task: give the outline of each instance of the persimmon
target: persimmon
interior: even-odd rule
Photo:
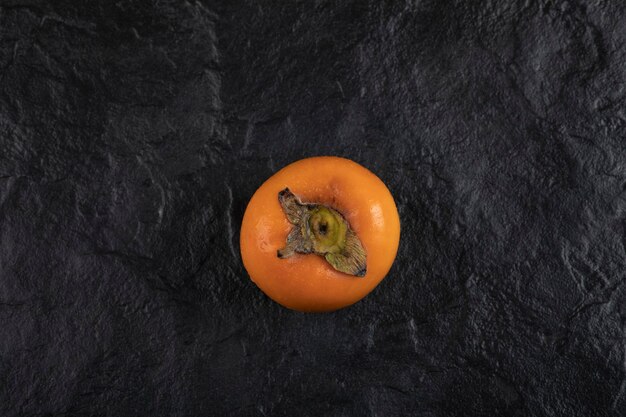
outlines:
[[[295,162],[283,168],[262,184],[252,197],[246,209],[241,226],[240,246],[243,263],[253,282],[269,297],[287,308],[308,312],[333,311],[355,303],[372,291],[388,273],[396,256],[400,234],[400,222],[394,199],[385,184],[372,172],[351,160],[338,157],[312,157]]]

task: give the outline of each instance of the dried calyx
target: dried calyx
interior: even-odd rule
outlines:
[[[324,257],[333,268],[341,272],[355,276],[362,277],[366,274],[366,253],[359,239],[343,216],[337,211],[332,208],[318,204],[303,204],[287,187],[278,193],[278,199],[290,223],[294,226],[287,237],[286,246],[277,252],[278,258],[288,258],[295,253],[306,254],[314,253]]]

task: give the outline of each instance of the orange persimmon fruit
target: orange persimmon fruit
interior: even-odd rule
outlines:
[[[253,282],[273,300],[290,309],[307,312],[321,312],[337,310],[357,302],[375,288],[387,274],[396,256],[400,234],[400,220],[393,197],[383,182],[369,170],[350,160],[338,157],[313,157],[294,162],[274,174],[255,192],[246,209],[241,227],[240,246],[243,263]]]

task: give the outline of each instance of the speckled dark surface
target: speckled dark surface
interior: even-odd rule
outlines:
[[[626,416],[626,9],[622,1],[412,1],[288,2],[79,1],[0,1],[0,416]],[[298,314],[274,304],[249,281],[239,258],[239,225],[248,199],[265,178],[291,161],[318,154],[344,155],[368,167],[386,182],[397,200],[403,227],[400,252],[388,277],[370,296],[349,309],[322,315]]]

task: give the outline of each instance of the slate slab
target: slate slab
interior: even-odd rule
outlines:
[[[0,1],[0,415],[5,416],[614,416],[626,416],[626,5],[619,1],[450,1],[237,2],[147,1],[91,2]],[[397,200],[402,223],[401,251],[388,277],[369,297],[344,311],[315,315],[291,312],[270,301],[249,280],[239,258],[239,225],[248,200],[264,179],[291,161],[314,155],[339,155],[358,161],[384,179]]]

